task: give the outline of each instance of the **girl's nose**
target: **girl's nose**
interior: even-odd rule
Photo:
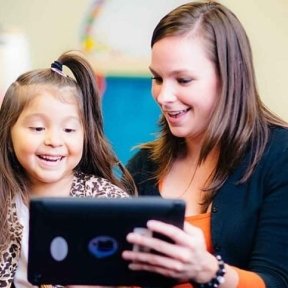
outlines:
[[[51,130],[47,130],[45,134],[45,139],[44,141],[45,145],[51,146],[54,147],[58,147],[63,145],[63,140],[60,131],[58,131],[55,129]]]

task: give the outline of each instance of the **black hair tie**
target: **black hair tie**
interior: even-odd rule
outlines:
[[[62,65],[63,67],[62,63],[59,62],[59,61],[55,61],[51,64],[51,68],[57,69],[57,70],[62,72]]]

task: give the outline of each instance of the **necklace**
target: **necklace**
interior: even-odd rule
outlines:
[[[187,186],[183,192],[179,195],[175,198],[181,198],[186,194],[190,187],[193,182],[193,180],[194,180],[197,169],[197,164],[196,166],[191,177],[189,182]]]

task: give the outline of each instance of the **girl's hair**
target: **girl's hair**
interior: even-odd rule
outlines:
[[[217,190],[221,187],[231,171],[242,159],[249,145],[251,153],[248,166],[240,182],[244,182],[249,178],[262,155],[269,137],[269,126],[278,125],[287,127],[287,123],[271,113],[262,103],[258,94],[256,86],[252,56],[249,40],[240,22],[232,12],[221,4],[214,2],[192,2],[180,6],[169,13],[160,20],[153,33],[151,43],[151,48],[158,41],[166,37],[175,36],[192,35],[199,38],[204,45],[208,57],[215,65],[222,85],[222,89],[220,97],[207,130],[200,154],[199,164],[204,161],[213,148],[219,147],[220,152],[218,161],[211,179],[212,181],[206,192],[204,202],[204,208],[210,203]],[[167,173],[175,157],[187,151],[184,139],[173,136],[163,115],[160,120],[160,137],[152,142],[142,145],[143,148],[151,149],[153,159],[159,166],[156,177],[158,181]]]
[[[23,198],[27,199],[29,191],[24,171],[14,155],[11,139],[11,129],[16,122],[19,116],[23,110],[29,103],[34,96],[33,89],[39,89],[47,87],[54,87],[59,90],[64,89],[70,89],[77,101],[84,131],[84,143],[82,159],[75,169],[90,174],[105,178],[114,184],[130,192],[135,191],[134,183],[129,173],[126,169],[119,161],[113,152],[103,133],[103,123],[100,105],[101,100],[98,93],[94,71],[90,65],[78,52],[68,51],[60,56],[56,62],[59,66],[56,70],[48,69],[35,70],[23,74],[13,83],[9,87],[3,100],[0,112],[0,144],[1,148],[0,157],[0,234],[0,249],[9,243],[9,235],[7,221],[8,210],[10,209],[12,199],[16,193],[21,193]],[[64,75],[61,71],[61,64],[69,68],[74,76],[74,78]],[[121,177],[115,174],[120,169]]]

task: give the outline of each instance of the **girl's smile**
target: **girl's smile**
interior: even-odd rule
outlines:
[[[71,177],[73,170],[81,160],[83,148],[84,134],[81,120],[80,118],[76,100],[69,90],[60,92],[50,87],[41,87],[41,93],[36,89],[34,97],[24,109],[12,129],[11,135],[15,153],[18,160],[25,170],[28,178],[34,186],[43,183],[53,183],[67,177]]]

